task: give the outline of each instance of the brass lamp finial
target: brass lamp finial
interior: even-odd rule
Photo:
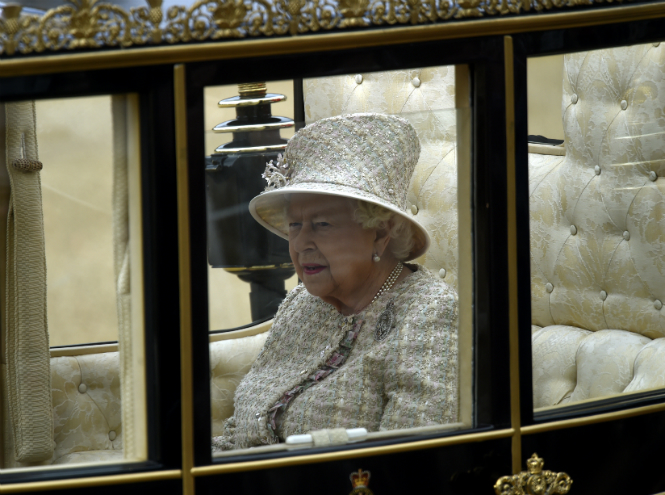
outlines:
[[[267,87],[265,82],[258,82],[254,83],[242,83],[238,85],[239,89],[239,94],[241,98],[249,98],[262,97],[266,95],[267,91]]]

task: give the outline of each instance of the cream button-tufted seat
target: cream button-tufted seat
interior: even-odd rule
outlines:
[[[56,446],[53,463],[58,464],[83,462],[118,461],[123,460],[122,443],[120,382],[118,352],[109,353],[56,357],[51,359],[51,377],[54,423],[54,438]]]
[[[122,426],[119,357],[117,352],[102,353],[55,357],[50,358],[50,373],[52,409],[54,427],[53,438],[55,447],[53,456],[48,460],[38,464],[65,464],[99,462],[123,462],[123,433]],[[23,464],[15,460],[12,435],[7,435],[5,442],[4,468],[24,467],[31,464]],[[10,433],[11,429],[5,426],[4,433]]]
[[[531,270],[534,404],[537,408],[665,386],[665,314],[662,309],[665,298],[665,184],[665,95],[665,46],[648,45],[636,46],[574,54],[565,56],[562,109],[566,151],[565,157],[530,154]]]

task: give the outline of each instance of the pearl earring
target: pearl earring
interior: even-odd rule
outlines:
[[[378,254],[374,254],[372,259],[373,259],[374,262],[379,262],[380,260],[380,256],[379,258]]]

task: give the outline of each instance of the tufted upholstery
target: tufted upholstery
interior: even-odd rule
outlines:
[[[665,301],[665,181],[665,147],[662,142],[665,129],[665,46],[647,45],[573,54],[565,57],[562,110],[566,149],[566,156],[530,155],[531,278],[533,332],[534,406],[542,407],[665,386],[664,366],[665,320],[661,301]]]
[[[108,353],[57,357],[51,359],[51,376],[54,424],[54,437],[56,445],[54,463],[82,462],[122,459],[122,440],[119,362],[117,351]]]

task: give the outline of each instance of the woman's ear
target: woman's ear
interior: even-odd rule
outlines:
[[[376,235],[374,243],[374,248],[375,252],[381,257],[385,251],[391,239],[389,232],[390,228],[384,229],[376,230]]]

